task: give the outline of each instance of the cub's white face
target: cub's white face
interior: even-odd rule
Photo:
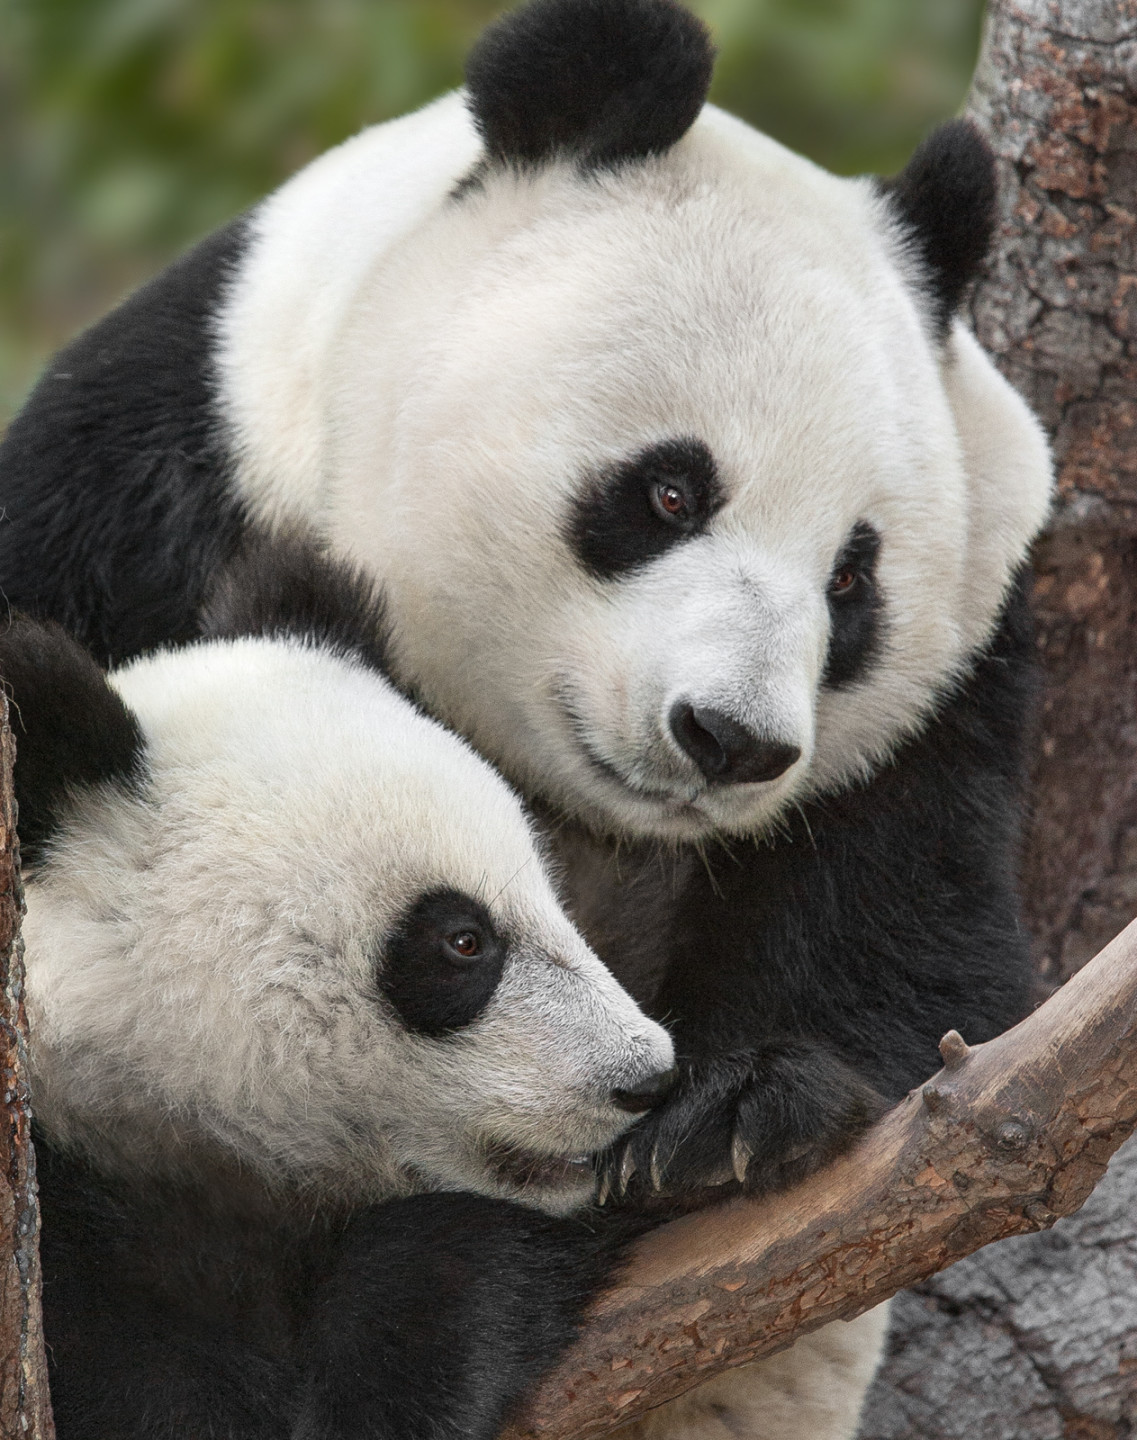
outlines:
[[[156,655],[115,674],[111,682],[141,721],[148,777],[136,799],[110,789],[81,793],[50,854],[28,885],[26,939],[37,1114],[61,1141],[91,1146],[102,1164],[175,1171],[205,1156],[227,1158],[268,1179],[350,1204],[430,1188],[468,1188],[562,1211],[588,1198],[593,1181],[584,1158],[616,1137],[632,1119],[611,1092],[635,1088],[673,1063],[668,1035],[640,1012],[571,927],[553,897],[520,805],[492,770],[455,737],[414,711],[364,667],[297,642],[242,640]]]
[[[320,175],[303,176],[271,206],[229,314],[225,362],[234,378],[231,415],[244,443],[243,493],[262,518],[301,514],[381,577],[391,600],[397,666],[427,702],[520,785],[606,831],[686,838],[761,831],[794,801],[864,776],[929,715],[938,694],[989,635],[1009,582],[1046,510],[1051,475],[1037,424],[960,326],[938,345],[919,295],[920,280],[879,195],[867,181],[836,179],[710,107],[668,154],[584,178],[572,164],[491,173],[456,199],[439,200],[374,261],[338,318],[307,443],[331,483],[315,494],[308,479],[257,466],[254,322],[281,227],[318,196]],[[420,117],[435,151],[446,123],[463,160],[469,148],[460,112],[441,105]]]

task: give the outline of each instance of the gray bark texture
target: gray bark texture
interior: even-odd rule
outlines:
[[[23,998],[23,954],[19,931],[23,904],[16,837],[12,774],[14,747],[6,698],[0,692],[0,1077],[3,1087],[0,1111],[0,1440],[55,1440],[48,1393],[40,1308],[40,1274],[38,1248],[38,1215],[26,1076],[26,1021]]]
[[[1046,679],[1024,887],[1041,976],[1052,985],[1068,978],[1137,913],[1137,0],[994,0],[969,108],[1000,156],[1004,214],[995,257],[973,303],[978,337],[1042,418],[1055,442],[1060,494],[1056,515],[1036,554],[1036,607]],[[961,1261],[895,1302],[887,1359],[866,1403],[860,1440],[1123,1440],[1137,1435],[1137,1143],[1128,1142],[1083,1210],[1047,1232],[1010,1239]]]

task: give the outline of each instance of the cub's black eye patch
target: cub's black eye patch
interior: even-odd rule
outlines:
[[[868,522],[858,521],[834,562],[827,588],[831,633],[822,684],[839,689],[864,677],[878,655],[883,633],[883,600],[875,574],[881,543],[880,534]]]
[[[575,502],[566,527],[566,538],[584,569],[601,579],[612,579],[652,562],[676,544],[703,532],[724,499],[713,456],[703,442],[692,438],[679,438],[658,443],[588,479]]]
[[[492,999],[503,971],[508,946],[495,930],[486,907],[472,897],[453,890],[436,890],[422,895],[409,906],[394,929],[376,968],[377,985],[408,1030],[436,1038],[460,1029],[475,1021]]]

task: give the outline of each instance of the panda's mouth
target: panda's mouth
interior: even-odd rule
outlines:
[[[568,1156],[542,1154],[512,1145],[494,1142],[485,1151],[485,1165],[503,1185],[516,1190],[555,1190],[578,1187],[584,1182],[595,1183],[594,1158],[588,1154]]]

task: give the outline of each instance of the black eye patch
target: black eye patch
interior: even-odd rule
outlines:
[[[508,947],[495,930],[485,906],[474,898],[454,890],[437,890],[422,895],[407,908],[394,930],[376,967],[377,985],[408,1030],[431,1037],[441,1037],[471,1024],[486,1009],[501,979]]]
[[[834,563],[827,590],[830,619],[830,639],[822,683],[829,688],[841,688],[863,678],[878,656],[884,630],[883,599],[874,574],[882,541],[879,533],[869,522],[859,521],[853,528]]]
[[[600,579],[613,579],[648,564],[682,541],[702,533],[725,499],[712,454],[703,442],[693,438],[678,438],[656,444],[590,478],[575,501],[566,528],[566,537],[583,568]]]

